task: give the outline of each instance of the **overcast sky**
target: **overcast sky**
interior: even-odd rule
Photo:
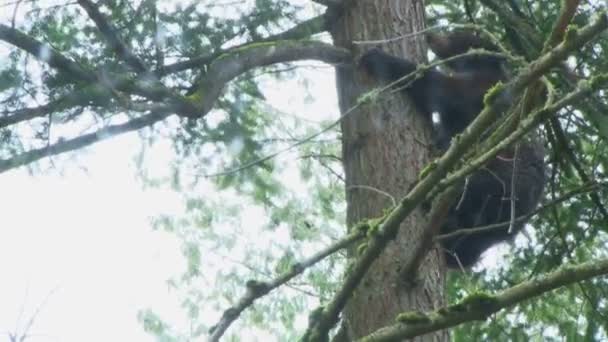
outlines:
[[[150,307],[170,316],[178,317],[174,300],[164,284],[166,279],[180,270],[183,264],[178,245],[171,235],[151,230],[148,218],[160,213],[178,209],[180,202],[175,194],[156,191],[142,191],[139,183],[135,181],[133,158],[137,145],[136,136],[132,135],[111,140],[95,146],[77,163],[67,163],[64,174],[29,176],[23,169],[0,174],[0,188],[5,195],[0,197],[2,212],[2,224],[0,231],[0,331],[13,333],[22,329],[38,307],[48,298],[37,317],[31,333],[44,335],[31,341],[105,341],[112,340],[151,341],[137,322],[136,314],[139,309]],[[85,172],[77,164],[86,165],[89,171]]]

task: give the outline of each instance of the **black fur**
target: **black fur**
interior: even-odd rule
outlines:
[[[503,223],[500,227],[480,233],[459,236],[442,241],[448,267],[468,267],[477,262],[482,253],[494,244],[511,239],[525,224],[525,220],[517,221],[510,233],[511,204],[514,200],[516,218],[533,212],[539,201],[545,184],[544,151],[541,143],[533,139],[519,143],[516,154],[514,148],[505,150],[479,170],[468,177],[455,204],[450,210],[446,222],[441,228],[442,235],[466,228],[482,227],[493,224]],[[440,149],[446,148],[452,137],[463,131],[482,110],[484,94],[497,82],[506,78],[500,58],[489,56],[471,56],[446,63],[451,73],[445,73],[435,69],[429,70],[409,84],[399,84],[395,86],[406,86],[404,90],[411,98],[420,113],[430,120],[433,112],[439,113],[439,124],[436,131]],[[365,71],[380,80],[393,82],[415,71],[418,66],[413,62],[386,54],[378,49],[373,49],[361,56],[360,65]],[[487,50],[496,50],[493,45],[486,43],[470,31],[458,31],[446,36],[431,34],[427,36],[429,46],[438,57],[446,58],[466,52],[472,48],[483,48]],[[515,194],[511,194],[513,179]]]

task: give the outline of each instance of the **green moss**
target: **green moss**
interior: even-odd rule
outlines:
[[[417,311],[412,311],[410,312],[405,312],[401,313],[396,317],[396,321],[401,323],[408,324],[416,324],[429,323],[431,322],[431,318],[424,313]]]
[[[447,307],[445,310],[441,310],[439,313],[444,315],[453,312],[466,312],[476,310],[488,311],[492,310],[497,303],[497,300],[495,296],[483,292],[479,292],[470,295],[462,300],[458,303]]]
[[[601,74],[591,78],[589,81],[590,85],[593,89],[594,90],[598,90],[602,87],[603,87],[606,82],[608,82],[608,74]],[[578,87],[581,87],[584,80],[583,80],[579,82]]]
[[[488,106],[493,103],[500,94],[504,88],[504,84],[500,81],[487,91],[485,95],[483,100],[484,106]]]
[[[355,225],[352,229],[351,231],[356,232],[354,231],[360,232],[366,235],[370,228],[370,224],[368,219],[367,221],[362,221],[356,224]]]
[[[359,244],[357,248],[357,252],[359,256],[360,255],[364,253],[367,248],[368,244],[367,242],[362,242],[364,243]]]
[[[378,100],[380,92],[380,88],[376,88],[369,91],[363,94],[357,98],[357,105],[369,104],[374,103]]]
[[[565,43],[566,42],[572,42],[576,40],[578,36],[578,27],[575,25],[569,25],[566,30],[564,38]]]
[[[437,160],[433,160],[422,169],[419,175],[419,180],[424,178],[432,171],[436,169],[438,164]]]
[[[201,90],[201,88],[198,88],[194,93],[185,97],[185,100],[188,101],[193,104],[198,104],[202,101],[203,93]]]
[[[371,237],[377,234],[381,225],[384,221],[386,217],[386,212],[385,215],[379,218],[370,219],[367,221],[368,225],[367,236]]]

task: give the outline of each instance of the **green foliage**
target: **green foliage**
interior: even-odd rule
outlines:
[[[448,282],[447,296],[452,303],[480,291],[494,293],[523,281],[556,269],[566,263],[577,263],[606,256],[606,218],[593,199],[584,194],[575,196],[544,211],[532,221],[513,243],[488,252],[489,258],[472,272],[451,272]],[[580,341],[605,340],[607,333],[605,322],[605,301],[601,299],[608,289],[606,280],[600,279],[555,291],[510,310],[498,312],[485,322],[464,324],[452,331],[452,339],[456,341],[487,340]],[[546,188],[547,202],[583,185],[579,170],[583,170],[590,179],[603,183],[606,178],[605,140],[601,138],[602,131],[588,121],[580,110],[589,107],[577,106],[577,111],[562,111],[559,120],[569,147],[561,146],[552,139],[554,133],[548,126],[544,130],[551,144],[548,175],[549,182]],[[514,35],[509,26],[500,22],[500,18],[477,1],[453,2],[434,0],[427,2],[429,11],[428,26],[439,24],[462,23],[463,18],[470,22],[472,16],[475,22],[502,38],[502,43],[518,54],[534,58],[540,51],[539,47],[531,48],[531,42]],[[508,2],[507,7],[521,16],[546,38],[559,12],[561,2],[552,0],[534,1],[517,0]],[[608,49],[606,39],[576,53],[576,71],[584,74],[590,69],[600,72],[607,70],[605,58],[600,58],[596,51]],[[596,9],[592,5],[579,10],[573,21],[579,27],[587,23]],[[560,77],[552,73],[549,78],[560,94],[573,89]],[[596,188],[599,197],[605,205],[605,186]],[[568,156],[571,152],[580,164],[575,167]],[[462,3],[468,4],[468,11]],[[605,103],[605,96],[599,101]]]
[[[177,237],[186,263],[168,282],[190,324],[188,330],[149,309],[138,315],[144,329],[162,341],[198,340],[245,291],[246,282],[253,279],[268,281],[289,270],[294,264],[344,235],[345,199],[339,134],[334,129],[302,145],[302,140],[329,125],[329,114],[310,111],[305,118],[294,116],[266,103],[268,85],[279,80],[286,82],[303,76],[306,68],[298,64],[297,72],[284,65],[261,68],[241,76],[227,86],[211,113],[199,120],[172,119],[140,133],[142,137],[141,176],[144,185],[179,191],[184,195],[183,213],[154,218],[154,226]],[[184,96],[189,95],[211,61],[165,75],[162,67],[220,52],[225,48],[270,37],[313,15],[310,2],[260,0],[244,2],[226,9],[222,1],[119,1],[99,1],[101,13],[116,27],[127,46],[166,84]],[[124,99],[110,88],[99,89],[49,67],[20,50],[1,51],[0,98],[3,118],[40,104],[58,101],[49,112],[20,124],[0,129],[0,154],[3,160],[33,149],[43,149],[59,138],[50,132],[65,131],[64,139],[141,114],[121,106],[127,100],[139,105],[146,104],[139,95]],[[596,188],[597,199],[583,193],[552,206],[537,216],[511,246],[502,246],[503,254],[471,272],[450,274],[446,294],[452,304],[482,293],[493,293],[567,264],[607,257],[608,217],[598,201],[606,205],[606,185]],[[512,309],[499,312],[488,321],[465,324],[452,331],[454,341],[488,340],[579,341],[606,340],[608,335],[608,280],[600,278],[556,291]],[[550,124],[542,129],[549,142],[547,203],[591,180],[606,183],[608,166],[605,121],[608,100],[605,89],[586,102],[558,113],[562,139]],[[79,64],[82,68],[104,80],[110,75],[135,76],[80,7],[71,2],[46,8],[40,1],[28,1],[27,18],[15,27]],[[293,281],[255,303],[228,332],[227,341],[238,341],[240,335],[270,333],[287,342],[299,338],[305,314],[333,293],[345,269],[344,255],[337,253]],[[474,21],[496,35],[515,55],[532,59],[540,53],[543,43],[518,34],[479,1],[428,0],[428,26]],[[548,36],[561,6],[558,0],[512,0],[504,6],[537,30],[541,38]],[[599,39],[576,53],[568,63],[578,74],[596,76],[608,70],[608,39]],[[146,153],[153,154],[158,140],[170,139],[175,157],[161,177],[146,174]],[[319,100],[309,91],[319,87],[319,81],[304,76],[293,90],[309,106]],[[574,85],[557,72],[546,76],[556,87],[556,98],[572,90]],[[600,3],[583,4],[574,18],[575,27],[585,25]],[[358,103],[374,103],[379,93],[375,89],[361,96]],[[424,320],[422,316],[403,314],[397,318],[405,322]],[[378,228],[375,220],[366,228],[371,236]],[[499,86],[485,96],[489,102]],[[150,75],[139,75],[139,81],[146,81]],[[434,161],[422,173],[435,167]]]

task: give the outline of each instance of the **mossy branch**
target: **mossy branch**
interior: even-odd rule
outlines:
[[[286,41],[277,41],[248,45],[241,48],[232,50],[218,57],[210,64],[206,74],[202,78],[198,89],[189,97],[198,109],[198,113],[188,113],[187,116],[195,118],[205,114],[211,109],[227,83],[236,77],[252,69],[273,64],[303,60],[318,60],[334,65],[352,63],[350,51],[317,41],[299,40],[288,40]]]
[[[364,252],[353,265],[352,270],[346,277],[341,287],[328,304],[320,308],[315,320],[310,320],[304,339],[306,341],[326,341],[328,333],[338,321],[340,313],[343,309],[347,301],[373,262],[382,252],[388,243],[394,239],[399,229],[401,223],[426,197],[432,191],[442,191],[449,185],[444,182],[440,183],[450,169],[454,167],[470,146],[474,144],[482,134],[512,103],[507,100],[522,93],[528,85],[535,81],[552,67],[556,65],[573,51],[578,49],[608,27],[608,19],[604,13],[597,20],[578,31],[575,39],[568,39],[532,63],[515,78],[504,86],[498,87],[485,100],[485,106],[482,112],[465,130],[461,135],[454,139],[452,144],[443,156],[437,160],[436,165],[400,202],[387,216],[375,235],[370,239]]]
[[[304,21],[285,31],[265,38],[260,41],[250,42],[224,49],[220,49],[215,52],[197,57],[184,61],[177,62],[163,67],[155,71],[156,75],[163,76],[191,69],[199,69],[205,67],[221,55],[229,53],[234,50],[240,49],[261,43],[282,40],[293,40],[304,39],[318,33],[326,31],[329,18],[329,14],[324,14]]]
[[[400,341],[443,329],[456,326],[466,322],[485,320],[493,314],[497,312],[564,286],[572,284],[599,276],[608,274],[608,259],[595,260],[575,266],[567,265],[538,279],[527,281],[502,291],[496,295],[481,294],[474,294],[466,298],[459,303],[432,312],[428,314],[407,315],[407,312],[396,317],[398,322],[390,326],[382,328],[357,341],[361,342]]]
[[[219,322],[210,329],[209,341],[218,341],[229,327],[240,315],[244,310],[253,305],[256,300],[264,296],[275,289],[285,284],[312,266],[340,250],[350,247],[356,242],[366,237],[366,233],[369,227],[367,223],[362,223],[359,227],[355,227],[350,234],[308,258],[292,265],[289,271],[270,281],[261,281],[251,280],[247,282],[247,289],[244,295],[236,301],[236,304],[224,311]]]

